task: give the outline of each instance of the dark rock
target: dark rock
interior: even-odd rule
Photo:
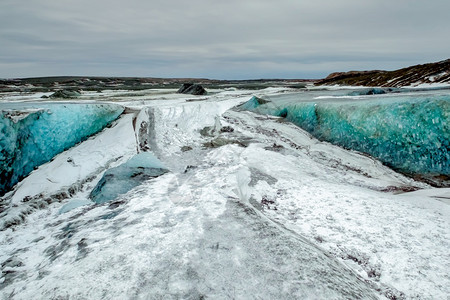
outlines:
[[[202,143],[205,148],[217,148],[221,147],[225,145],[231,144],[235,144],[242,147],[247,147],[251,142],[251,140],[247,140],[245,139],[241,140],[233,139],[228,139],[220,137],[218,137],[206,143]]]
[[[276,202],[268,197],[269,196],[263,195],[261,201],[261,206],[269,210],[277,210],[276,203]]]
[[[48,96],[51,98],[57,98],[70,99],[79,97],[81,95],[80,91],[76,90],[59,90]]]
[[[225,126],[221,128],[220,131],[221,133],[230,132],[234,132],[234,128],[233,128],[229,126]]]
[[[193,148],[189,146],[183,146],[182,148],[181,146],[181,151],[184,152],[191,151]]]
[[[8,258],[6,261],[1,264],[2,268],[7,268],[5,267],[13,268],[22,267],[24,264],[20,261],[13,257]]]
[[[197,168],[197,166],[189,165],[188,165],[185,170],[184,173],[190,172],[189,171]]]
[[[265,104],[270,103],[270,101],[254,96],[255,99],[259,105],[261,105]]]
[[[205,89],[200,85],[191,83],[184,83],[179,89],[177,92],[178,93],[184,94],[201,95],[206,95],[207,93]]]
[[[276,144],[275,142],[272,146],[268,147],[264,147],[265,150],[273,151],[276,152],[280,152],[283,148],[284,150],[284,146]]]

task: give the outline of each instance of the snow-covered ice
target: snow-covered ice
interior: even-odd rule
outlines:
[[[155,92],[117,101],[113,92],[102,101],[113,101],[126,107],[125,113],[109,128],[57,156],[34,171],[1,199],[0,262],[1,266],[0,293],[4,299],[205,299],[446,299],[450,293],[450,260],[448,254],[450,235],[450,189],[433,187],[395,172],[369,156],[317,140],[304,130],[280,118],[231,108],[249,100],[254,95],[262,98],[292,93],[282,89],[268,89],[255,93],[251,91],[227,90],[196,98],[164,92],[160,101]],[[137,154],[150,152],[170,171],[134,187],[109,202],[98,204],[89,200],[89,195],[107,170],[124,164]],[[315,97],[326,96],[330,91],[308,91]]]

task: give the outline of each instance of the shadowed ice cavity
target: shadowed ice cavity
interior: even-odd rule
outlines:
[[[116,199],[120,195],[125,193],[149,179],[160,176],[168,171],[154,155],[148,152],[144,152],[136,155],[125,163],[117,167],[107,170],[99,182],[90,194],[90,198],[97,203],[102,203]]]
[[[309,132],[318,138],[346,148],[368,153],[388,165],[407,174],[418,174],[428,176],[443,175],[449,177],[450,170],[450,97],[441,95],[395,96],[370,96],[370,99],[326,99],[321,100],[309,99],[299,99],[300,95],[285,96],[280,100],[273,96],[270,101],[261,102],[255,96],[239,108],[259,113],[283,117]]]
[[[0,167],[1,171],[0,196],[8,191],[18,182],[29,174],[32,170],[40,165],[49,161],[56,155],[82,141],[101,130],[119,116],[123,111],[123,106],[108,104],[90,104],[54,103],[50,104],[34,103],[3,104],[0,113]]]

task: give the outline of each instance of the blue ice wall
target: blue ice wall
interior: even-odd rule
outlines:
[[[368,153],[391,167],[407,173],[450,175],[450,96],[411,96],[391,97],[371,96],[370,100],[360,100],[356,99],[341,101],[322,101],[318,100],[300,101],[282,101],[277,103],[273,98],[271,102],[261,105],[247,105],[248,109],[259,113],[283,117],[309,132],[319,139],[328,141],[346,148]]]
[[[54,104],[24,104],[18,105],[12,104],[3,106],[0,115],[0,168],[1,172],[0,195],[6,192],[19,181],[26,176],[36,167],[51,160],[57,154],[69,148],[98,132],[119,116],[124,111],[120,105],[100,104]]]
[[[147,151],[142,153],[138,154],[125,163],[117,167],[107,170],[99,182],[90,194],[90,198],[97,203],[102,203],[114,200],[120,195],[126,193],[133,188],[152,178],[162,175],[168,171],[157,158]]]

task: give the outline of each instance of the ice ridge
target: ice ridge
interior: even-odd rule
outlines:
[[[260,113],[283,117],[309,132],[315,137],[346,148],[370,154],[393,168],[409,174],[431,174],[450,175],[450,100],[450,96],[423,97],[417,96],[412,97],[405,96],[401,97],[378,97],[372,100],[332,101],[294,101],[278,103],[274,100],[260,105],[253,97],[240,108]]]

